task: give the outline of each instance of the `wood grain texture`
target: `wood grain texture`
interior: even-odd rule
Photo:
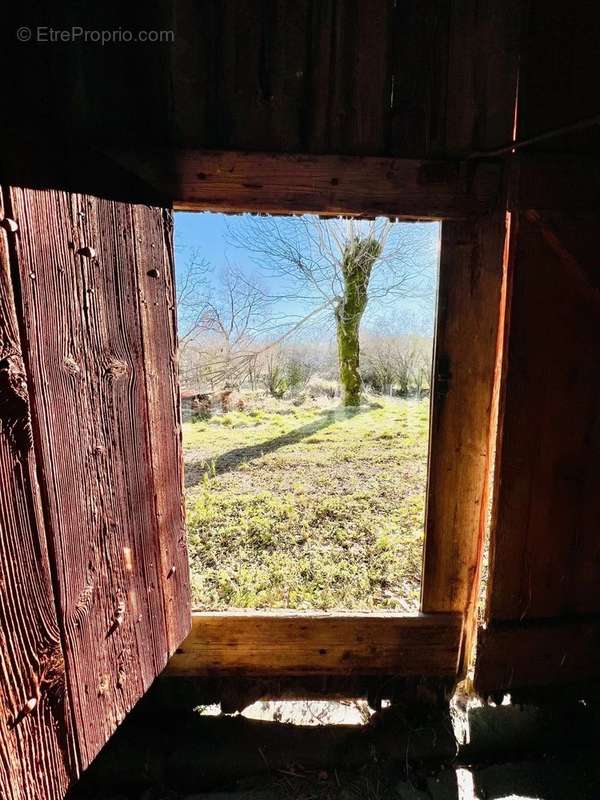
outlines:
[[[0,229],[0,633],[0,796],[8,800],[32,800],[62,797],[77,768],[62,649],[53,592],[31,431],[29,396],[14,297],[6,229]],[[4,217],[0,191],[0,220]],[[17,233],[9,233],[12,240]]]
[[[442,218],[461,219],[485,213],[495,206],[500,192],[501,170],[497,163],[471,166],[450,162],[425,162],[410,160],[364,157],[282,155],[271,153],[228,152],[183,150],[177,153],[154,151],[111,151],[111,158],[137,178],[144,181],[156,196],[172,199],[177,210],[206,210],[232,212],[253,211],[268,213],[318,213],[326,215],[381,215],[428,219]]]
[[[293,3],[277,0],[259,3],[254,0],[224,0],[220,2],[194,2],[190,0],[178,0],[173,6],[176,41],[172,51],[172,79],[175,120],[175,141],[181,146],[200,143],[206,147],[238,147],[255,149],[257,141],[274,150],[281,150],[283,141],[292,151],[302,147],[307,50],[306,40],[311,0],[299,0]]]
[[[146,395],[160,560],[165,609],[168,652],[172,653],[190,630],[189,608],[190,604],[189,570],[183,503],[183,469],[177,351],[176,308],[172,238],[173,221],[171,213],[163,209],[133,206],[133,234],[136,255],[135,262],[139,286],[141,325],[146,385]]]
[[[490,437],[499,322],[501,314],[504,245],[506,229],[504,215],[495,215],[478,222],[468,223],[442,223],[442,235],[429,462],[428,493],[421,608],[423,612],[465,612],[472,608],[477,587],[483,541],[491,456],[493,447]]]
[[[153,295],[151,311],[142,314],[140,271],[154,268],[154,249],[159,253],[167,276],[172,264],[164,257],[165,233],[156,223],[162,212],[61,192],[11,189],[11,212],[20,225],[15,255],[20,287],[23,342],[28,367],[34,436],[67,675],[81,768],[85,767],[163,667],[189,617],[185,569],[170,571],[181,559],[170,552],[166,539],[172,537],[174,551],[181,551],[181,495],[175,492],[169,509],[157,488],[156,466],[176,462],[178,449],[176,427],[158,424],[174,412],[152,408],[159,395],[149,392],[145,347],[154,335],[154,348],[149,358],[150,372],[163,368],[166,385],[174,386],[173,329],[167,329],[162,318],[171,315],[168,292]],[[174,450],[174,455],[153,461],[151,450],[159,435],[161,448]],[[180,608],[173,609],[173,598],[181,599]]]
[[[170,660],[166,675],[184,676],[229,675],[370,675],[385,674],[397,676],[452,676],[456,674],[458,652],[462,628],[462,617],[458,615],[422,615],[410,617],[387,614],[324,614],[276,612],[236,612],[208,613],[193,614],[192,632]]]
[[[81,39],[42,53],[35,43],[8,42],[1,54],[6,74],[14,74],[5,88],[5,105],[11,108],[11,124],[0,129],[0,163],[5,179],[22,186],[29,158],[36,157],[42,174],[35,185],[98,193],[122,200],[123,194],[111,194],[95,152],[107,146],[222,149],[314,154],[382,155],[428,159],[461,157],[475,149],[509,141],[515,92],[519,20],[524,4],[516,0],[412,0],[408,3],[377,0],[158,0],[141,20],[135,9],[98,4],[77,10],[77,24],[88,30],[164,31],[168,39],[158,42],[109,42],[94,48]],[[36,18],[27,24],[69,29],[73,24],[70,6],[59,9],[41,4]],[[556,58],[548,85],[561,85],[561,60]],[[25,157],[17,164],[12,154],[15,143],[24,147]],[[588,60],[577,61],[577,71],[595,64],[593,49]],[[133,186],[125,199],[141,202]],[[586,22],[592,31],[592,13],[586,12]],[[68,185],[55,176],[69,175]],[[578,88],[574,94],[580,98],[586,93]],[[84,151],[75,153],[76,142]]]
[[[543,212],[552,212],[561,211],[569,215],[584,213],[600,206],[600,161],[597,157],[538,153],[529,153],[525,151],[513,160],[518,177],[512,199],[512,208],[517,211],[536,210]]]
[[[574,123],[598,113],[600,106],[600,86],[595,78],[600,52],[600,13],[596,3],[580,3],[576,13],[560,0],[529,0],[527,22],[521,48],[519,87],[519,139]],[[596,157],[600,143],[600,127],[593,127],[551,139],[535,145],[534,152],[577,153]]]
[[[328,92],[328,116],[329,122],[328,151],[345,154],[384,154],[387,149],[390,118],[392,82],[391,54],[393,46],[392,16],[394,5],[393,0],[373,0],[366,4],[358,0],[333,3],[330,57],[328,79],[323,89]],[[325,74],[317,66],[314,77],[321,81]],[[311,108],[305,109],[311,116]]]
[[[549,621],[536,621],[528,624],[512,623],[495,623],[479,633],[478,658],[475,680],[475,689],[484,696],[492,692],[500,692],[533,687],[555,686],[597,680],[600,673],[600,619],[595,616]]]
[[[449,34],[452,3],[440,3],[436,0],[414,0],[409,3],[394,3],[393,15],[392,80],[390,107],[391,127],[389,146],[391,153],[409,157],[427,154],[430,158],[445,154],[447,93],[449,82],[447,67],[449,48]]]
[[[445,133],[443,151],[454,156],[464,155],[506,144],[512,141],[519,63],[520,39],[526,5],[520,0],[454,0],[450,3],[447,60],[442,68],[447,74],[444,116]]]
[[[600,523],[600,489],[596,467],[600,446],[600,388],[597,331],[600,320],[600,284],[597,273],[596,243],[597,215],[573,218],[522,214],[515,246],[502,444],[497,465],[496,524],[492,543],[491,578],[488,597],[489,620],[521,620],[600,611],[600,545],[597,534]]]
[[[600,452],[600,349],[598,345],[600,298],[597,257],[599,174],[595,156],[599,140],[597,127],[534,144],[512,159],[515,185],[511,194],[516,233],[511,242],[511,277],[501,425],[495,468],[495,488],[486,617],[488,628],[482,631],[475,676],[477,686],[501,689],[520,683],[535,686],[599,677],[597,625],[588,616],[600,613],[600,488],[596,466]],[[517,138],[522,139],[570,124],[598,111],[598,88],[592,68],[598,57],[598,8],[588,4],[575,15],[561,2],[530,1],[521,49]]]

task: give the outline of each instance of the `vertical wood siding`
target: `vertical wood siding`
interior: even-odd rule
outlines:
[[[518,23],[524,4],[516,0],[274,0],[159,0],[141,16],[123,5],[115,12],[106,4],[91,4],[78,8],[77,24],[88,30],[172,31],[174,40],[130,45],[113,42],[94,48],[79,40],[67,48],[38,48],[35,43],[18,43],[22,68],[15,72],[7,49],[6,72],[14,75],[5,89],[5,102],[18,129],[13,141],[8,129],[0,134],[17,147],[32,139],[32,132],[44,127],[46,134],[33,178],[39,180],[43,172],[65,177],[69,163],[71,187],[99,186],[111,193],[97,151],[106,148],[186,148],[289,153],[372,155],[424,158],[460,157],[479,147],[505,145],[504,110],[514,102]],[[69,28],[73,21],[60,20],[60,9],[50,6],[26,24]],[[9,158],[5,170],[28,169],[27,159],[18,166]],[[76,160],[75,149],[63,143],[78,141],[82,162]]]
[[[15,234],[0,228],[0,653],[0,796],[6,800],[24,800],[62,796],[76,767],[63,653],[52,587],[44,524],[31,434],[29,388],[23,357],[10,269],[8,238],[14,241]],[[0,193],[0,218],[4,217]]]
[[[162,209],[132,206],[80,195],[13,188],[8,193],[8,213],[19,222],[12,253],[12,272],[18,286],[17,313],[22,320],[22,345],[28,378],[34,446],[55,597],[60,634],[74,739],[80,769],[87,765],[163,667],[190,627],[189,591],[181,496],[181,471],[170,218]]]
[[[524,158],[545,155],[534,172],[515,170],[514,187],[521,206],[515,211],[510,260],[511,269],[501,425],[495,470],[495,490],[486,617],[487,626],[480,635],[475,680],[480,691],[506,691],[597,678],[600,643],[600,481],[597,465],[600,452],[600,281],[598,271],[598,240],[597,182],[593,169],[587,174],[584,160],[577,171],[546,158],[551,152],[579,154],[598,151],[598,126],[531,146]],[[524,32],[519,82],[518,139],[573,123],[597,112],[600,102],[600,89],[594,71],[599,51],[600,20],[596,6],[582,3],[576,12],[558,0],[531,0]],[[560,171],[559,189],[546,209],[546,188]]]
[[[498,468],[497,508],[488,614],[490,620],[527,620],[600,612],[600,482],[596,465],[600,451],[600,350],[598,343],[600,308],[596,234],[600,220],[595,216],[581,216],[575,221],[557,217],[534,221],[521,214],[515,250],[510,332],[508,347],[502,450]],[[547,237],[549,231],[562,244],[559,251]]]

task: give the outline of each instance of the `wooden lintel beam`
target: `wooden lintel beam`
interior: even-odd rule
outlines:
[[[192,631],[169,662],[166,674],[174,676],[237,676],[335,675],[454,676],[457,670],[457,657],[462,629],[462,616],[449,614],[408,616],[375,613],[319,614],[295,612],[226,612],[222,613],[194,613],[192,623]]]
[[[494,623],[479,632],[477,650],[477,663],[475,685],[476,690],[484,695],[494,692],[575,683],[591,680],[600,680],[600,616],[560,619]]]
[[[207,210],[234,213],[248,211],[266,213],[374,216],[379,215],[412,219],[463,219],[489,212],[496,204],[500,193],[501,167],[499,163],[468,164],[454,161],[427,161],[379,157],[271,154],[233,151],[156,150],[152,151],[111,151],[109,155],[115,162],[148,187],[148,193],[174,205],[177,210]]]

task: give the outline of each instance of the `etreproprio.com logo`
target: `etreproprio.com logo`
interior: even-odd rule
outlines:
[[[80,26],[72,26],[68,28],[54,28],[50,26],[20,26],[16,32],[16,37],[19,42],[48,43],[87,43],[104,45],[109,44],[154,43],[163,43],[174,42],[174,30],[134,30],[121,28],[111,29],[87,29]]]

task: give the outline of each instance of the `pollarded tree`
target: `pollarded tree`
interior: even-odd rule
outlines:
[[[343,279],[343,294],[336,299],[335,312],[340,382],[342,389],[342,401],[345,406],[356,406],[360,404],[362,389],[362,382],[360,374],[360,343],[359,334],[360,324],[367,305],[369,282],[374,265],[382,250],[382,244],[375,238],[357,236],[346,242],[341,259],[341,271]]]
[[[432,297],[436,241],[430,226],[398,224],[382,218],[371,221],[337,218],[325,219],[312,216],[282,217],[245,215],[229,225],[229,240],[233,245],[251,253],[265,275],[271,301],[286,309],[290,330],[297,331],[301,325],[335,322],[342,401],[345,406],[357,406],[361,401],[362,384],[360,373],[360,324],[369,302],[376,301],[380,306],[399,298]]]

